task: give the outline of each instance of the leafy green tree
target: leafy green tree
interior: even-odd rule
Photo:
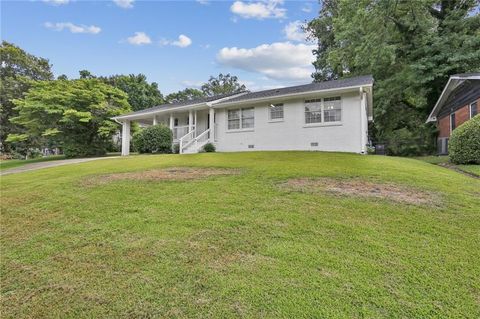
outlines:
[[[228,74],[225,75],[221,73],[216,77],[210,75],[208,82],[202,85],[201,89],[205,96],[212,96],[216,95],[232,93],[241,92],[246,90],[246,86],[239,83],[238,77]]]
[[[158,88],[158,84],[154,82],[148,83],[145,75],[141,74],[135,75],[131,74],[129,75],[116,75],[105,78],[106,77],[101,77],[100,79],[128,94],[128,101],[131,106],[133,111],[137,111],[141,110],[165,103],[163,96]]]
[[[19,115],[11,119],[13,123],[23,126],[25,130],[22,134],[9,134],[7,141],[15,143],[24,142],[31,142],[35,139],[48,139],[63,148],[65,155],[69,157],[99,155],[104,154],[111,142],[112,136],[118,129],[118,125],[109,118],[131,111],[127,99],[127,95],[120,90],[104,83],[98,79],[80,79],[78,80],[38,81],[34,83],[23,99],[14,100],[15,108]]]
[[[205,94],[201,91],[197,89],[191,88],[186,88],[186,89],[173,93],[168,94],[165,99],[167,103],[172,103],[192,100],[200,98],[205,97]]]
[[[480,17],[478,13],[479,5],[476,0],[427,0],[407,1],[385,0],[381,1],[371,0],[350,1],[346,0],[325,0],[318,17],[308,24],[308,29],[318,41],[318,48],[313,52],[316,56],[314,79],[318,81],[372,73],[375,79],[374,101],[375,133],[374,139],[389,144],[390,153],[401,155],[425,153],[432,150],[434,129],[424,122],[450,75],[457,73],[476,71],[480,68]]]
[[[13,99],[21,98],[26,91],[30,88],[32,80],[49,80],[53,79],[53,75],[51,71],[51,67],[48,60],[34,56],[25,52],[25,51],[11,43],[3,41],[0,47],[0,56],[1,60],[0,77],[0,152],[8,152],[12,151],[11,146],[6,141],[8,134],[21,134],[22,128],[8,120],[18,114],[14,109]]]

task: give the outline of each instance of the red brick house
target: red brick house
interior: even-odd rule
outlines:
[[[439,154],[448,154],[448,140],[453,130],[476,115],[480,106],[480,73],[471,73],[469,74],[458,74],[450,77],[442,93],[428,118],[427,122],[436,122],[439,129],[437,140],[437,148]]]

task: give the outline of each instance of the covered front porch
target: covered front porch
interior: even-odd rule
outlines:
[[[172,130],[173,138],[173,145],[178,144],[179,153],[196,153],[204,145],[209,142],[213,143],[215,135],[215,116],[214,109],[208,106],[202,105],[201,106],[184,108],[160,108],[157,110],[151,110],[145,113],[137,112],[134,114],[117,117],[115,120],[122,125],[122,131],[121,135],[122,143],[122,156],[129,155],[130,147],[131,134],[130,130],[132,122],[136,122],[142,127],[160,124],[166,125]]]

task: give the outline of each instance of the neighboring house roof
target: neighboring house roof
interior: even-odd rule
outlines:
[[[444,107],[444,106],[453,105],[455,98],[455,93],[462,89],[462,85],[466,89],[472,88],[479,87],[475,84],[470,83],[473,81],[480,81],[480,73],[467,73],[463,74],[458,74],[450,76],[450,77],[440,96],[430,114],[427,120],[427,124],[429,122],[436,121],[439,114]]]
[[[161,105],[139,111],[126,114],[111,118],[115,120],[143,118],[142,116],[165,112],[166,111],[199,106],[208,106],[217,105],[221,106],[245,102],[259,101],[271,98],[280,98],[286,96],[304,95],[310,93],[348,88],[354,88],[364,86],[373,86],[373,78],[371,75],[348,78],[339,80],[334,80],[282,88],[252,92],[244,92],[219,95],[204,98]]]
[[[373,85],[373,78],[370,74],[366,76],[361,76],[338,80],[334,80],[322,82],[317,82],[303,85],[281,88],[248,93],[227,99],[221,102],[216,104],[217,105],[232,104],[237,102],[271,98],[276,97],[280,97],[288,95],[293,95],[305,93],[353,87]]]

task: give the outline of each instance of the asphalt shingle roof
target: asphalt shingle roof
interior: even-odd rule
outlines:
[[[252,92],[228,99],[217,104],[218,105],[241,101],[287,95],[297,93],[301,93],[347,87],[365,85],[373,84],[373,78],[370,74],[365,76],[362,76],[349,78],[340,80],[335,80],[313,83],[302,85],[282,88],[266,90],[262,91]]]
[[[373,77],[370,75],[356,77],[313,83],[289,87],[253,92],[239,92],[213,96],[161,105],[156,106],[143,110],[121,115],[120,117],[135,115],[141,115],[145,113],[150,113],[159,110],[167,110],[179,107],[206,103],[226,98],[224,101],[217,103],[219,105],[235,102],[257,99],[273,97],[299,93],[304,93],[339,88],[373,84]]]

